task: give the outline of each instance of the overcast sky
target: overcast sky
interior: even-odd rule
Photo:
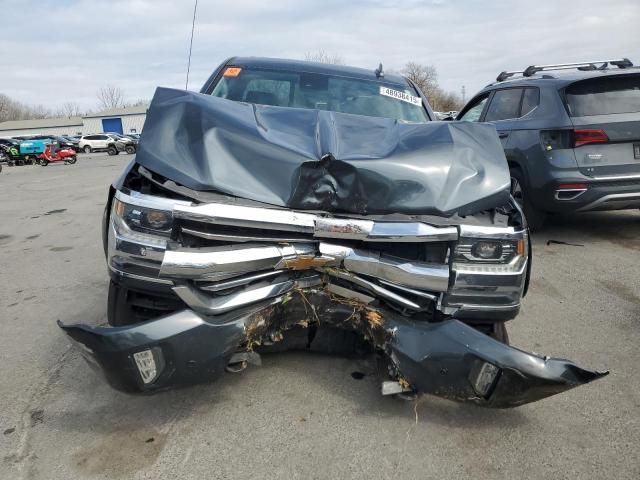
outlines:
[[[232,55],[253,55],[304,59],[305,53],[321,49],[341,56],[347,64],[373,69],[382,61],[386,69],[399,70],[408,60],[436,66],[442,88],[458,92],[465,84],[468,98],[503,70],[521,68],[533,64],[604,59],[626,56],[640,64],[640,0],[521,0],[501,1],[479,0],[199,0],[189,88],[197,90],[217,64]],[[193,0],[0,0],[2,23],[0,27],[0,91],[23,102],[54,108],[72,100],[87,108],[97,108],[96,90],[109,83],[123,88],[129,101],[152,96],[156,85],[184,88],[193,6]]]

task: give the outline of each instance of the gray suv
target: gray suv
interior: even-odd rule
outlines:
[[[486,87],[470,100],[457,117],[460,121],[489,122],[495,125],[504,148],[511,174],[513,196],[522,205],[531,229],[542,227],[546,214],[582,211],[640,208],[640,70],[627,59],[618,60],[529,67],[523,71],[501,73],[495,82]]]

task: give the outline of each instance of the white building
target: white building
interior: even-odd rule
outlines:
[[[0,138],[5,137],[52,134],[57,135],[81,135],[112,132],[119,133],[141,133],[146,117],[147,105],[110,109],[80,117],[46,118],[48,119],[10,121],[0,123]]]
[[[47,134],[62,135],[78,135],[84,133],[83,119],[80,117],[51,118],[32,120],[24,120],[8,121],[0,123],[0,137],[11,137],[15,136]]]
[[[83,117],[84,127],[84,133],[88,134],[95,133],[141,133],[146,117],[147,105],[110,109]]]

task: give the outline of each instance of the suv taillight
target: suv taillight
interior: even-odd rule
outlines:
[[[609,139],[605,132],[600,129],[568,129],[564,130],[553,130],[541,131],[541,142],[545,151],[550,151],[560,149],[565,149],[576,148],[587,144],[608,143]]]
[[[608,143],[609,139],[605,132],[600,129],[574,129],[573,134],[573,146],[574,148],[582,146],[582,145],[600,143]]]

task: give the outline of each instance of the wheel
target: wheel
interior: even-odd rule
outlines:
[[[90,146],[88,145],[84,146],[83,149],[84,153],[89,154],[93,151],[92,150]]]
[[[529,227],[531,231],[539,230],[543,225],[546,217],[545,213],[534,207],[526,194],[525,184],[526,184],[524,176],[522,172],[519,168],[514,168],[510,170],[511,180],[511,194],[523,211]]]
[[[131,145],[127,145],[125,148],[125,152],[128,154],[133,154],[136,152],[136,148],[135,147]]]
[[[48,165],[50,163],[45,159],[40,159],[38,163],[39,163],[39,165],[43,166],[43,167]]]
[[[112,156],[117,155],[119,153],[116,147],[114,146],[109,146],[107,150],[108,155]]]
[[[65,164],[75,164],[77,160],[77,157],[75,156],[70,156],[72,157],[67,157],[66,161],[65,159]]]
[[[17,166],[23,166],[25,165],[25,161],[23,160],[17,160],[16,163]]]

